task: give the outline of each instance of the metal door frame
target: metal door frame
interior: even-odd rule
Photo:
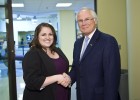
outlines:
[[[8,64],[8,71],[9,87],[9,99],[12,100],[17,100],[17,94],[16,79],[16,75],[15,60],[15,50],[14,46],[15,42],[14,44],[13,28],[13,24],[12,11],[12,0],[5,0],[5,5],[0,5],[1,8],[5,8],[5,15],[6,19],[5,17],[6,23],[6,32],[7,46],[8,54],[7,58]]]

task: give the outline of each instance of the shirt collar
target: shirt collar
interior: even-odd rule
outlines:
[[[93,32],[89,35],[88,34],[89,40],[90,40],[95,32],[96,31],[96,27]]]

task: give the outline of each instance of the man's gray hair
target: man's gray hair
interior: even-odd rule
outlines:
[[[95,21],[95,22],[97,26],[98,20],[98,18],[96,13],[93,9],[86,7],[82,7],[77,14],[78,15],[80,11],[85,10],[91,11],[90,12]],[[77,20],[77,15],[76,18]]]

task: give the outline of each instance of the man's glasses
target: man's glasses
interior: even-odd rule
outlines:
[[[91,23],[89,22],[95,18],[87,18],[83,20],[80,20],[76,21],[80,24],[85,23]]]

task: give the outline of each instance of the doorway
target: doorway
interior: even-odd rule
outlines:
[[[1,0],[0,3],[0,35],[1,33],[0,40],[0,96],[2,100],[17,100],[17,94],[16,83],[16,79],[15,62],[15,55],[13,33],[13,26],[12,13],[11,0]]]

